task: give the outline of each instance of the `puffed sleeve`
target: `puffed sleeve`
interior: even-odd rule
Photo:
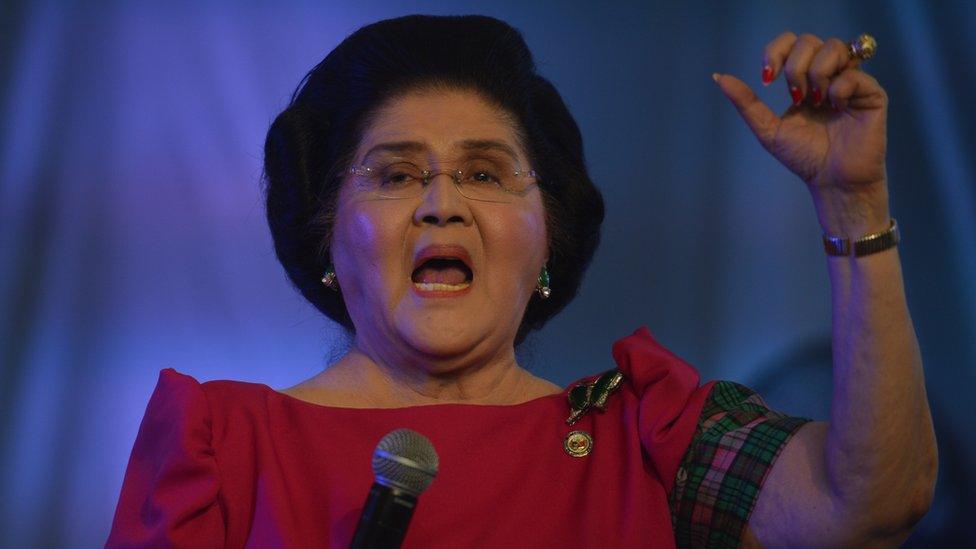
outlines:
[[[761,487],[775,460],[790,439],[810,419],[788,416],[769,409],[760,396],[749,388],[733,382],[722,381],[713,384],[698,420],[695,434],[680,464],[670,500],[676,542],[679,547],[738,547]]]
[[[129,459],[107,547],[218,547],[224,544],[224,519],[218,499],[220,480],[214,451],[212,447],[212,419],[206,395],[197,380],[171,369],[160,371],[158,383],[150,399]]]
[[[641,444],[668,495],[672,493],[676,473],[690,443],[695,434],[699,416],[712,383],[699,386],[700,376],[696,370],[656,341],[646,327],[641,327],[632,334],[615,342],[613,348],[613,356],[619,370],[624,376],[638,398],[637,423]]]

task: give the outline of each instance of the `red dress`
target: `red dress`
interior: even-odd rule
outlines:
[[[565,421],[569,413],[566,391],[515,405],[440,404],[390,409],[354,409],[315,405],[275,391],[266,385],[229,381],[203,383],[170,369],[162,370],[134,445],[107,545],[111,547],[143,546],[274,547],[348,546],[373,478],[370,463],[375,444],[392,429],[408,427],[429,437],[440,457],[440,471],[428,491],[421,495],[403,547],[673,547],[675,542],[668,500],[678,468],[695,433],[711,383],[700,386],[697,371],[655,342],[645,327],[614,344],[613,356],[626,381],[608,399],[605,412],[593,409],[570,428]],[[563,447],[564,438],[572,430],[584,430],[594,438],[591,454],[573,458]]]

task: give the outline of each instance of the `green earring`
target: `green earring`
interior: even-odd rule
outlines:
[[[539,276],[535,290],[537,291],[542,299],[546,299],[551,296],[550,276],[546,266],[544,265]]]
[[[322,284],[334,291],[339,291],[339,287],[334,266],[330,263],[327,267],[321,280]]]

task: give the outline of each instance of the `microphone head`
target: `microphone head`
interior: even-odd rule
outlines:
[[[379,442],[373,455],[372,466],[377,482],[384,485],[405,490],[416,496],[428,488],[438,470],[439,458],[430,441],[422,435],[412,430],[403,428],[390,432]]]

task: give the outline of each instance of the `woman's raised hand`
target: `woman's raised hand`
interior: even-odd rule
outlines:
[[[859,69],[860,59],[851,59],[848,44],[836,38],[824,40],[810,34],[797,35],[786,31],[766,45],[762,62],[762,80],[766,86],[783,76],[793,104],[779,117],[741,80],[728,74],[714,74],[715,80],[766,149],[785,166],[806,182],[813,196],[821,225],[826,232],[840,236],[858,236],[887,228],[889,220],[885,168],[887,95],[877,81]]]

